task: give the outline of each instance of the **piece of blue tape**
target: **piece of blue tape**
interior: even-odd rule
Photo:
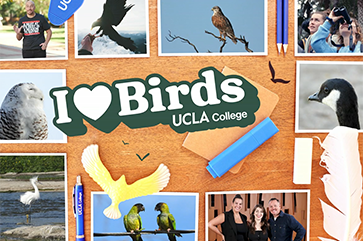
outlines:
[[[61,25],[71,17],[82,5],[84,1],[85,0],[51,0],[49,8],[48,15],[49,20],[52,24],[57,26]]]
[[[234,166],[257,148],[266,141],[274,135],[279,131],[269,117],[265,119],[255,127],[239,139],[234,143],[213,159],[211,160],[206,168],[214,178],[219,177],[223,175]]]

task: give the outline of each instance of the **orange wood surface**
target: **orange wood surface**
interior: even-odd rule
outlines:
[[[181,146],[187,134],[178,134],[169,127],[161,125],[153,127],[133,130],[122,124],[109,134],[102,133],[85,122],[89,130],[84,136],[68,137],[67,144],[0,144],[0,153],[67,153],[68,203],[68,216],[69,240],[75,240],[75,222],[72,211],[71,196],[77,175],[81,175],[85,193],[85,223],[86,239],[90,241],[91,219],[91,191],[103,191],[88,175],[81,165],[81,155],[84,148],[90,144],[97,143],[100,147],[100,156],[114,179],[124,174],[129,184],[153,172],[160,163],[167,165],[172,173],[169,185],[162,191],[173,192],[199,192],[199,219],[198,240],[205,240],[205,192],[216,191],[301,189],[311,189],[310,226],[310,240],[317,241],[319,236],[328,237],[323,228],[323,218],[319,198],[328,202],[320,178],[327,171],[318,165],[322,151],[317,140],[314,140],[313,151],[312,180],[311,185],[293,185],[294,138],[299,137],[310,137],[317,135],[323,140],[327,134],[296,134],[294,130],[295,124],[295,94],[296,60],[353,61],[362,61],[363,57],[294,57],[294,1],[290,0],[289,19],[289,48],[286,56],[278,54],[276,46],[276,20],[275,1],[268,1],[268,56],[224,56],[158,57],[157,0],[149,0],[150,58],[74,59],[74,16],[68,22],[68,60],[52,61],[18,61],[0,62],[0,69],[66,69],[67,85],[72,89],[77,85],[86,83],[91,85],[97,82],[106,82],[110,84],[116,80],[136,77],[145,79],[149,74],[158,73],[173,83],[183,80],[193,81],[198,78],[198,71],[204,67],[213,66],[220,71],[225,65],[277,94],[280,99],[270,118],[281,131],[250,155],[237,174],[227,173],[221,178],[213,179],[206,169],[208,161]],[[268,61],[271,61],[279,78],[292,81],[288,84],[275,84],[270,79]],[[143,162],[137,159],[136,152],[141,156],[151,153]],[[361,151],[363,139],[360,133],[359,138]],[[126,141],[130,145],[123,145],[122,140]],[[363,233],[362,224],[359,231]]]

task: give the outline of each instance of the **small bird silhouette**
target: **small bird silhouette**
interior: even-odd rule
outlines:
[[[137,231],[141,231],[143,229],[142,226],[142,220],[139,214],[141,211],[145,211],[144,205],[140,203],[136,203],[138,204],[133,205],[128,214],[124,216],[124,224],[126,231],[133,233],[133,234],[130,235],[133,241],[142,241],[141,234],[137,234],[133,232]]]
[[[220,39],[222,39],[222,35],[224,36],[224,40],[226,40],[226,37],[229,37],[233,42],[233,43],[237,44],[237,42],[232,25],[229,20],[223,13],[220,7],[218,6],[214,6],[212,9],[213,13],[212,18],[212,22],[215,27],[219,30],[220,34]]]
[[[290,80],[287,81],[282,79],[275,79],[275,71],[270,61],[269,62],[269,68],[272,76],[271,80],[275,83],[279,82],[282,83],[286,84],[290,82]]]
[[[29,218],[31,214],[31,206],[36,200],[40,199],[40,195],[37,185],[36,187],[36,183],[40,183],[38,180],[38,176],[35,177],[31,178],[30,181],[32,185],[33,186],[35,191],[34,192],[28,191],[21,195],[20,198],[20,202],[21,202],[26,205],[29,205]]]
[[[98,153],[98,145],[90,145],[84,149],[81,160],[86,171],[93,179],[97,183],[101,186],[101,187],[108,195],[112,201],[111,205],[104,210],[104,215],[111,219],[117,219],[121,217],[121,214],[118,207],[119,203],[132,198],[152,194],[158,192],[168,185],[170,177],[170,173],[168,168],[164,164],[160,164],[157,170],[149,176],[139,180],[130,185],[127,184],[125,176],[123,175],[116,181],[113,180],[109,172],[103,164]]]

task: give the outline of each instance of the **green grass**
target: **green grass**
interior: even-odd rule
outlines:
[[[58,43],[65,44],[65,28],[61,28],[55,27],[56,28],[52,28],[52,36],[51,41],[53,41]],[[13,26],[9,25],[4,25],[0,31],[0,34],[14,34],[15,37],[15,33],[13,29]]]
[[[56,171],[64,171],[64,156],[0,156],[0,174],[10,173],[8,172],[17,173],[47,172]]]
[[[52,28],[52,36],[51,41],[59,42],[60,43],[65,44],[65,28]]]

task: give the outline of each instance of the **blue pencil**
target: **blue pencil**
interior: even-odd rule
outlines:
[[[288,12],[289,5],[288,4],[288,0],[283,0],[283,42],[283,49],[285,54],[286,54],[288,45]]]
[[[283,9],[282,2],[284,0],[277,0],[276,8],[277,14],[277,19],[276,21],[277,25],[276,30],[277,37],[276,35],[276,40],[278,51],[279,55],[280,54],[282,45],[282,23],[283,17],[282,13]]]

